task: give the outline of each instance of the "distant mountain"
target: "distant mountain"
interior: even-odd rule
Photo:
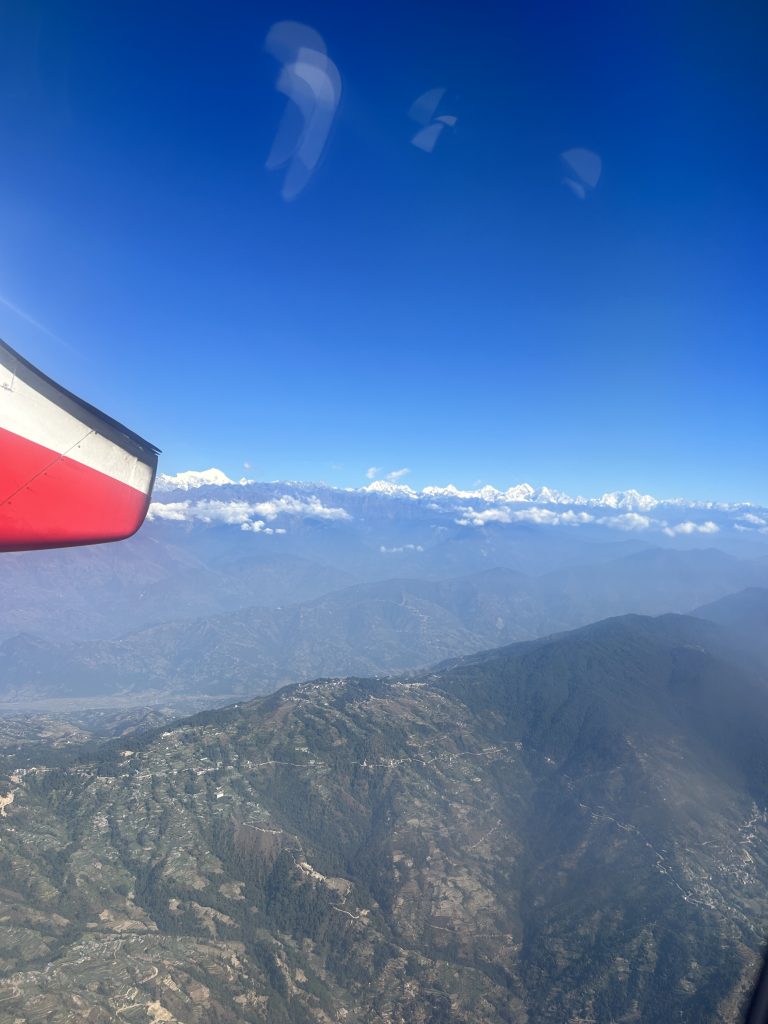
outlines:
[[[155,486],[155,493],[193,490],[207,486],[215,486],[232,485],[236,483],[219,469],[212,468],[204,471],[185,471],[174,475],[158,474]]]
[[[294,554],[263,550],[210,555],[204,545],[187,544],[181,531],[173,544],[159,531],[145,531],[121,544],[87,548],[5,554],[0,561],[0,639],[22,632],[39,635],[47,640],[75,640],[116,637],[143,627],[172,620],[204,616],[255,605],[270,607],[307,600],[355,582],[354,574]]]
[[[157,625],[115,641],[62,644],[26,634],[0,643],[0,699],[30,700],[126,692],[244,694],[269,692],[280,685],[322,675],[375,674],[420,668],[450,655],[461,654],[516,638],[537,635],[550,621],[530,596],[528,578],[508,570],[496,570],[453,581],[395,580],[352,586],[307,603],[274,609],[259,607],[208,618]]]
[[[714,548],[687,550],[649,548],[620,558],[591,565],[565,567],[538,579],[538,592],[552,613],[572,625],[584,624],[612,615],[630,612],[657,614],[663,611],[687,612],[694,606],[731,593],[751,584],[768,584],[768,566],[739,558]]]
[[[718,600],[694,610],[691,614],[729,628],[734,631],[745,648],[756,653],[768,661],[768,588],[751,587],[737,593],[728,595]]]
[[[180,695],[245,696],[269,692],[284,684],[322,676],[371,675],[413,671],[443,660],[517,640],[539,637],[628,611],[646,614],[687,610],[703,599],[722,595],[768,575],[755,566],[715,550],[699,551],[649,550],[597,565],[569,568],[536,579],[502,567],[450,580],[395,579],[346,587],[305,602],[278,607],[249,607],[222,614],[191,619],[195,607],[242,602],[248,587],[272,585],[273,600],[281,581],[287,587],[301,579],[303,587],[331,578],[310,563],[278,560],[276,564],[233,565],[225,577],[208,570],[190,570],[147,587],[141,614],[153,607],[181,620],[160,623],[112,641],[64,642],[27,633],[0,642],[0,702],[133,693],[137,702]]]
[[[48,640],[69,641],[118,638],[138,629],[171,621],[204,618],[255,606],[273,608],[304,603],[350,585],[395,579],[426,580],[453,579],[500,567],[537,578],[552,575],[538,592],[560,610],[552,618],[555,625],[573,625],[622,611],[684,610],[751,585],[768,586],[768,512],[751,506],[661,501],[635,491],[608,493],[599,498],[572,498],[552,489],[521,485],[502,490],[487,486],[470,491],[448,486],[413,490],[400,483],[376,481],[360,489],[334,488],[322,483],[233,481],[217,470],[161,478],[152,504],[151,519],[129,542],[86,549],[6,554],[0,562],[0,640],[21,633],[37,634]],[[696,589],[683,555],[700,564],[701,585]],[[728,567],[704,552],[714,547],[740,564]],[[608,565],[633,554],[641,561],[611,570]],[[678,571],[690,574],[679,586],[673,577]],[[644,551],[659,564],[641,564]]]
[[[583,534],[591,541],[607,540],[612,533],[647,535],[656,544],[662,539],[692,540],[723,534],[729,541],[749,546],[749,541],[766,546],[764,533],[768,526],[768,510],[746,503],[723,503],[679,499],[660,499],[631,489],[590,498],[571,496],[552,488],[518,484],[503,490],[487,485],[465,490],[452,485],[429,486],[417,491],[401,481],[375,480],[360,488],[339,488],[320,482],[279,481],[268,483],[245,479],[235,483],[219,470],[160,476],[150,513],[155,519],[179,523],[225,523],[245,531],[268,535],[283,531],[293,533],[309,520],[343,523],[353,530],[377,521],[380,526],[388,519],[404,524],[428,524],[434,528],[459,526],[463,532],[482,532],[485,526],[537,526],[550,533]]]
[[[768,588],[750,587],[736,593],[730,594],[715,601],[694,610],[691,614],[727,626],[750,631],[768,631]]]
[[[668,614],[656,619],[632,615],[468,658],[420,679],[322,681],[294,686],[250,703],[204,714],[78,754],[68,746],[2,755],[0,780],[0,911],[6,936],[0,950],[0,1004],[11,1019],[143,1019],[149,1007],[156,1020],[307,1024],[318,1021],[478,1024],[556,1024],[577,1020],[704,1024],[735,1019],[756,970],[768,913],[768,678],[742,658],[730,630],[699,619]]]
[[[502,506],[539,505],[615,510],[626,512],[651,512],[659,508],[673,508],[719,512],[733,511],[743,515],[747,509],[752,516],[764,510],[745,502],[731,504],[675,498],[657,498],[632,488],[622,491],[607,492],[595,497],[572,496],[547,486],[536,488],[525,482],[501,489],[488,484],[469,489],[456,487],[452,484],[441,486],[430,485],[418,490],[403,482],[391,478],[375,479],[358,488],[340,488],[321,482],[276,481],[268,484],[245,478],[235,482],[219,469],[212,468],[202,471],[186,471],[173,475],[159,473],[154,491],[159,500],[166,500],[164,496],[198,489],[205,497],[224,496],[270,487],[285,491],[298,490],[329,494],[334,493],[340,496],[373,495],[409,502],[472,502]]]

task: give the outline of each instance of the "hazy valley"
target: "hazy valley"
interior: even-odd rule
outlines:
[[[295,485],[203,484],[188,490],[160,490],[153,518],[136,538],[118,546],[6,556],[0,570],[0,702],[17,708],[63,698],[132,700],[137,704],[191,696],[218,699],[265,693],[283,684],[321,676],[375,675],[421,669],[445,658],[570,629],[615,614],[685,612],[748,587],[768,587],[768,539],[758,530],[743,527],[744,511],[668,507],[663,515],[697,516],[683,521],[690,532],[668,536],[668,519],[652,519],[647,496],[610,497],[598,516],[593,506],[565,505],[549,492],[546,505],[518,500],[456,498],[452,493],[417,497],[405,488],[350,492]],[[480,526],[467,521],[469,507],[474,516],[496,515]],[[576,527],[569,515],[591,519]]]

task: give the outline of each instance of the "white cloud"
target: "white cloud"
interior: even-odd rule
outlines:
[[[484,526],[489,523],[509,524],[519,522],[528,522],[540,525],[563,526],[576,526],[593,523],[624,531],[641,531],[653,528],[661,529],[669,536],[686,535],[695,533],[708,534],[719,532],[719,526],[710,520],[700,524],[688,520],[670,527],[664,520],[656,520],[635,512],[628,512],[597,518],[588,512],[571,509],[561,512],[537,506],[517,509],[497,506],[478,510],[472,507],[462,509],[463,515],[455,521],[460,525]]]
[[[325,506],[317,497],[299,498],[289,495],[284,495],[276,499],[262,502],[250,502],[243,500],[226,501],[215,499],[163,503],[151,502],[148,518],[187,522],[220,523],[239,526],[244,530],[254,532],[274,532],[266,529],[265,520],[271,521],[282,515],[303,518],[316,518],[328,520],[346,520],[352,517],[342,508]]]
[[[651,495],[643,494],[634,489],[625,491],[604,493],[599,499],[590,499],[590,504],[612,508],[638,512],[649,511],[656,507],[660,502]]]
[[[183,502],[162,503],[156,502],[152,502],[149,507],[147,518],[151,520],[156,519],[163,519],[173,521],[186,521],[189,517],[189,508],[190,504],[187,500]]]
[[[381,545],[379,549],[382,554],[413,552],[423,552],[424,549],[422,545],[410,544],[404,544],[406,545],[392,547],[388,547]]]
[[[710,534],[719,532],[719,526],[710,520],[703,523],[696,523],[692,521],[686,521],[672,526],[664,526],[663,531],[667,536],[688,535],[696,533]]]
[[[746,513],[738,517],[739,522],[746,524],[749,526],[761,527],[768,526],[768,520],[752,513]]]
[[[377,476],[381,473],[383,467],[371,466],[366,470],[366,476],[368,480],[375,480]]]
[[[394,482],[399,480],[410,473],[410,469],[406,467],[393,471],[387,474],[387,479]]]
[[[247,502],[243,501],[225,502],[217,500],[197,502],[192,506],[198,516],[205,521],[210,522],[215,521],[227,524],[240,524],[250,521],[254,511],[253,507]]]
[[[289,515],[334,520],[347,520],[351,518],[350,514],[340,507],[334,507],[324,506],[320,500],[315,496],[305,499],[296,498],[290,495],[284,495],[279,498],[268,501],[255,503],[250,506],[254,514],[269,520],[275,519],[278,515]]]
[[[468,507],[462,510],[463,514],[461,518],[456,519],[457,524],[462,525],[483,526],[490,522],[509,524],[516,522],[529,522],[541,525],[565,525],[576,526],[593,521],[594,517],[585,512],[576,513],[572,509],[562,513],[555,512],[550,509],[535,506],[518,510],[505,507],[495,507],[478,511],[472,507]]]
[[[276,528],[268,527],[263,520],[256,520],[247,522],[241,524],[240,529],[247,532],[259,533],[263,533],[267,535],[284,535],[287,531],[283,528]]]
[[[150,506],[149,514],[151,518],[168,519],[178,521],[198,521],[208,523],[219,522],[231,525],[240,525],[251,521],[254,507],[244,501],[203,500],[195,502],[188,501],[168,503],[153,502]]]
[[[628,512],[619,515],[602,517],[596,520],[597,523],[613,528],[628,531],[646,530],[651,527],[653,522],[649,517],[633,512]]]
[[[573,510],[569,510],[559,515],[560,523],[568,525],[578,525],[591,522],[594,520],[594,516],[585,512],[574,512]]]
[[[462,515],[454,521],[459,525],[466,526],[483,526],[490,522],[494,522],[507,524],[513,521],[511,510],[495,508],[478,511],[470,506],[462,510]]]
[[[514,510],[509,513],[511,517],[512,521],[518,521],[549,525],[557,525],[560,518],[558,514],[549,509],[533,506],[533,507],[520,510]]]

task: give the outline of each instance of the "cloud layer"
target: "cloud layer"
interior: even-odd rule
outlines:
[[[282,534],[286,532],[285,527],[271,527],[266,524],[282,517],[327,520],[346,520],[351,518],[349,513],[342,508],[325,506],[315,495],[305,499],[286,494],[272,500],[264,501],[201,499],[166,502],[152,501],[147,518],[167,521],[213,523],[239,526],[241,530],[257,533]]]
[[[749,505],[662,499],[634,490],[607,492],[597,498],[573,497],[558,490],[521,483],[502,491],[490,485],[464,490],[453,485],[424,487],[420,492],[401,481],[410,471],[405,467],[388,471],[373,465],[365,473],[369,482],[359,488],[335,488],[327,485],[280,482],[268,484],[243,479],[236,483],[218,469],[182,472],[174,476],[160,476],[149,516],[156,520],[232,525],[250,533],[283,534],[302,520],[335,521],[366,520],[371,513],[361,501],[374,502],[372,507],[386,513],[386,502],[405,503],[416,513],[439,520],[443,528],[479,529],[524,524],[545,527],[600,529],[636,534],[650,533],[675,538],[713,535],[727,529],[739,533],[768,534],[768,510]],[[382,554],[420,551],[420,544],[379,545]]]

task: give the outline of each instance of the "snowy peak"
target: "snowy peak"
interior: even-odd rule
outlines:
[[[399,484],[385,480],[376,480],[361,488],[362,492],[367,493],[378,494],[391,497],[404,497],[414,499],[419,495],[411,488],[406,485]]]
[[[220,470],[216,468],[200,471],[185,471],[174,475],[160,474],[156,480],[155,491],[192,490],[206,486],[215,486],[230,485],[236,483]]]
[[[467,500],[479,500],[487,503],[504,502],[526,502],[538,500],[547,503],[563,501],[570,503],[570,499],[566,496],[544,487],[538,491],[527,483],[510,486],[507,490],[502,491],[491,485],[486,485],[474,490],[459,489],[453,483],[443,487],[437,486],[427,486],[422,489],[422,495],[436,499],[443,498]]]
[[[489,502],[493,502],[502,497],[504,493],[493,487],[488,485],[476,490],[468,490],[460,489],[451,483],[444,487],[436,486],[427,486],[422,489],[422,495],[432,498],[452,498],[464,500],[474,499]]]
[[[301,521],[343,522],[357,520],[365,522],[390,506],[389,517],[398,509],[409,519],[427,524],[427,529],[482,528],[493,530],[506,526],[583,527],[596,533],[605,528],[626,533],[652,532],[672,539],[715,534],[726,528],[732,536],[748,534],[756,542],[768,535],[768,512],[757,506],[657,498],[634,489],[607,492],[598,497],[571,496],[553,488],[520,483],[502,490],[486,483],[465,489],[452,484],[416,489],[390,478],[377,479],[359,487],[338,488],[321,482],[233,480],[216,467],[201,471],[189,471],[159,476],[149,517],[158,520],[229,524],[246,531],[279,534],[298,529]],[[388,553],[407,549],[399,542],[385,545]],[[422,535],[408,543],[421,544]]]

